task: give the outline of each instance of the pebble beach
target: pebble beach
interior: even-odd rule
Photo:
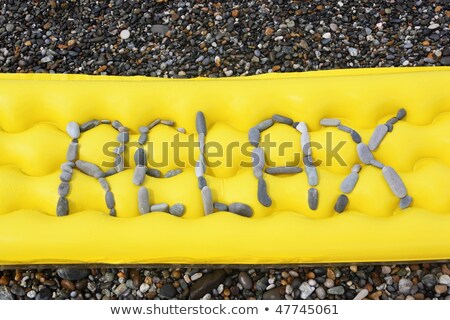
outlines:
[[[0,0],[0,73],[58,73],[129,76],[136,75],[176,78],[248,76],[273,72],[297,72],[349,68],[436,66],[450,66],[450,4],[449,0],[427,1],[388,0],[358,1],[219,1],[113,0],[109,1],[63,0],[22,1]],[[117,268],[34,269],[0,267],[0,299],[75,299],[107,300],[112,299],[318,299],[322,300],[341,299],[401,300],[450,299],[450,276],[449,263],[397,264],[379,264],[265,268],[254,267],[228,268]],[[115,215],[114,199],[106,184],[100,179],[111,215]],[[270,199],[265,192],[261,167],[255,177],[261,182],[261,203],[269,203]],[[175,215],[183,215],[184,208],[177,204],[165,209]],[[62,176],[60,195],[63,200],[70,177]],[[314,185],[311,181],[310,208],[317,207]],[[260,128],[251,133],[255,145],[265,124],[261,123]],[[277,174],[279,170],[293,170],[298,173],[298,168],[269,168],[267,173]],[[348,200],[344,194],[336,210],[343,212]],[[230,207],[230,211],[249,216],[248,209]],[[206,211],[212,211],[225,204],[211,202]],[[399,197],[407,201],[399,205],[406,207],[410,204],[408,196],[402,193]],[[63,216],[68,209],[62,199],[59,208]],[[367,159],[369,164],[382,167],[376,159]],[[70,128],[76,141],[80,128]],[[126,140],[127,131],[120,131],[118,138]],[[153,210],[143,201],[142,210],[148,212]],[[349,180],[347,190],[351,190],[357,181]],[[88,172],[94,170],[83,163],[78,164]],[[145,175],[156,175],[148,170],[136,181],[141,181]],[[337,125],[333,119],[323,119],[329,125]],[[208,188],[204,183],[199,173],[199,185]],[[350,137],[358,144],[357,133]],[[75,140],[72,159],[76,158]],[[373,149],[380,142],[374,141]]]

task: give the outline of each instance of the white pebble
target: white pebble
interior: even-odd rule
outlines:
[[[331,33],[329,32],[327,32],[323,34],[322,37],[322,38],[326,39],[330,39],[331,37]]]
[[[353,55],[353,57],[358,55],[358,49],[351,47],[349,49],[348,47],[348,52],[349,52],[352,57]]]
[[[27,297],[31,299],[34,299],[36,296],[36,291],[32,290],[31,290],[27,293]]]
[[[436,23],[433,23],[429,25],[428,28],[429,29],[433,30],[439,28],[440,25]]]
[[[146,283],[144,283],[146,282],[142,283],[139,290],[141,291],[139,292],[145,293],[149,290],[150,286]]]
[[[191,280],[194,281],[195,281],[201,278],[203,274],[199,272],[191,276]]]
[[[122,30],[120,34],[120,38],[124,40],[128,39],[129,38],[131,34],[129,30],[125,29],[126,30]]]
[[[228,77],[232,76],[233,75],[233,71],[231,70],[224,70],[224,74]]]
[[[224,289],[224,285],[222,284],[220,284],[217,289],[217,293],[220,295],[223,291]]]
[[[445,274],[439,277],[439,283],[442,284],[449,286],[450,286],[450,276]]]

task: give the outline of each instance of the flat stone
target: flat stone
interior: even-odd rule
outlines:
[[[157,169],[151,168],[147,168],[146,170],[146,174],[149,176],[156,178],[160,178],[162,175],[161,171],[160,171]]]
[[[69,145],[66,156],[67,161],[71,161],[72,162],[76,160],[78,155],[78,143],[76,142],[71,142]]]
[[[397,120],[401,120],[404,119],[406,117],[406,113],[407,114],[405,109],[401,108],[402,109],[399,109],[396,116],[399,119]]]
[[[450,276],[446,274],[443,274],[439,277],[438,282],[440,284],[441,284],[445,285],[450,286]]]
[[[300,143],[301,141],[301,148],[302,152],[306,155],[311,155],[310,140],[310,136],[308,132],[306,132],[301,134]]]
[[[337,287],[333,287],[327,290],[328,295],[329,294],[336,295],[342,295],[346,292],[345,291],[344,287],[340,286],[335,286]]]
[[[145,166],[147,162],[146,156],[145,152],[143,148],[138,148],[135,153],[134,156],[134,161],[136,166]]]
[[[265,130],[266,130],[272,126],[273,126],[274,122],[272,119],[266,119],[256,125],[256,128],[261,132]]]
[[[85,132],[97,126],[101,123],[99,120],[94,119],[89,121],[88,121],[80,125],[80,130],[81,132]]]
[[[358,173],[352,172],[342,181],[342,182],[340,186],[340,190],[344,193],[348,194],[352,192],[355,187],[359,177]]]
[[[311,286],[306,282],[304,282],[300,285],[299,289],[301,293],[300,297],[304,300],[308,298],[315,290],[315,288]]]
[[[74,162],[67,162],[63,163],[60,167],[62,171],[65,171],[71,174],[73,173]]]
[[[375,159],[372,153],[367,145],[363,143],[359,143],[357,146],[357,152],[358,156],[361,161],[362,162],[366,164],[370,164],[370,161]]]
[[[74,139],[78,139],[80,136],[80,127],[78,123],[71,121],[73,122],[69,122],[66,127],[66,130],[69,136]]]
[[[413,200],[411,196],[408,195],[406,196],[402,198],[401,197],[400,203],[400,207],[401,209],[405,209],[409,207],[411,205],[412,201]]]
[[[182,169],[173,169],[175,170],[170,170],[163,176],[166,178],[170,178],[182,173]]]
[[[169,207],[169,213],[175,216],[180,217],[185,213],[185,206],[182,204],[178,203],[173,205]]]
[[[361,170],[361,166],[360,164],[356,164],[351,168],[351,172],[359,173]]]
[[[413,282],[410,280],[405,278],[401,278],[403,279],[400,279],[398,288],[400,293],[404,295],[409,295],[413,286]]]
[[[169,205],[166,203],[157,203],[159,204],[155,204],[151,205],[150,210],[152,212],[169,212]]]
[[[370,165],[371,165],[380,169],[382,169],[384,166],[384,164],[383,164],[379,161],[375,159],[374,159],[370,161]]]
[[[323,126],[331,126],[336,127],[340,125],[341,123],[342,122],[338,119],[332,118],[324,118],[320,120],[320,124]]]
[[[60,278],[72,281],[77,281],[88,277],[89,273],[90,273],[88,269],[82,268],[61,268],[56,270],[57,274]]]
[[[113,193],[111,191],[107,191],[105,194],[105,201],[108,209],[111,209],[115,207],[115,199]]]
[[[319,300],[322,300],[326,298],[326,292],[324,288],[320,287],[318,287],[315,291],[316,295]]]
[[[338,129],[347,133],[350,133],[354,130],[349,127],[344,125],[338,125],[337,127]]]
[[[155,120],[148,124],[147,126],[149,130],[150,130],[160,123],[161,121],[161,119],[155,119]]]
[[[302,134],[304,134],[308,132],[308,128],[305,122],[299,122],[296,126],[297,131],[298,131]]]
[[[253,168],[257,168],[261,170],[264,168],[265,164],[265,156],[264,151],[262,148],[258,147],[252,150],[252,164]]]
[[[174,287],[172,283],[167,283],[163,285],[160,290],[160,296],[167,299],[171,299],[175,297],[177,293],[177,291],[175,287]]]
[[[59,184],[58,189],[58,194],[60,197],[64,197],[68,195],[70,188],[69,183],[65,182],[63,182]]]
[[[318,200],[319,196],[318,191],[316,188],[309,188],[308,193],[308,204],[310,209],[312,210],[316,210],[318,207]]]
[[[380,124],[375,128],[374,132],[373,132],[368,145],[370,150],[373,151],[377,149],[382,141],[386,135],[388,131],[388,127],[384,124]]]
[[[129,132],[119,132],[118,136],[117,137],[117,141],[123,144],[128,143],[129,141]]]
[[[103,178],[99,178],[98,180],[103,190],[106,192],[106,191],[110,191],[110,188],[109,184],[106,180],[106,179],[102,177]]]
[[[272,117],[273,121],[280,123],[285,123],[283,124],[291,125],[293,124],[293,120],[292,119],[278,114],[274,114]]]
[[[196,115],[196,127],[197,133],[201,133],[206,135],[207,131],[206,120],[204,115],[203,112],[199,111]]]
[[[358,293],[354,298],[353,300],[362,300],[368,296],[369,292],[367,289],[362,289],[362,290],[358,292]]]
[[[272,201],[269,196],[267,190],[267,185],[264,179],[263,178],[259,178],[258,181],[258,189],[257,193],[258,199],[261,204],[266,207],[270,207],[272,203]]]
[[[250,144],[254,146],[254,147],[258,147],[258,146],[260,142],[260,131],[255,127],[253,127],[249,130],[248,137]]]
[[[353,130],[352,130],[350,134],[352,139],[355,143],[361,143],[362,140],[361,137],[357,131]]]
[[[295,174],[303,172],[301,171],[303,170],[299,167],[289,166],[280,166],[278,167],[269,167],[265,169],[265,172],[268,174],[276,175],[283,174]]]
[[[189,296],[191,300],[196,300],[201,298],[208,293],[212,292],[212,290],[217,288],[225,279],[226,274],[224,270],[221,269],[205,274],[197,281],[193,282],[192,286],[190,290],[190,294]]]
[[[208,186],[204,186],[201,191],[203,203],[204,213],[204,215],[208,215],[213,213],[213,205],[212,194],[211,190]]]
[[[243,271],[241,271],[238,276],[238,280],[244,289],[251,290],[253,287],[254,282],[253,281],[251,277],[247,272]]]
[[[161,124],[169,126],[174,126],[175,124],[175,122],[171,120],[161,120],[160,123]]]
[[[59,197],[57,204],[56,212],[57,216],[64,216],[68,215],[69,211],[69,207],[68,200],[64,197]]]
[[[137,185],[138,186],[142,185],[145,179],[147,168],[144,166],[136,166],[134,172],[133,178],[132,180],[133,184]]]
[[[396,196],[400,198],[404,198],[407,194],[407,190],[403,182],[400,177],[397,173],[393,168],[388,166],[385,166],[382,168],[382,172],[385,179],[391,190]]]
[[[160,35],[163,36],[169,31],[169,27],[167,25],[159,24],[154,24],[156,25],[152,25],[150,30],[151,30],[152,33],[155,33]]]
[[[138,209],[141,214],[145,214],[149,212],[150,212],[150,206],[149,193],[146,187],[140,187],[138,191]]]
[[[111,124],[113,128],[116,128],[114,129],[119,130],[119,128],[123,126],[120,121],[116,120],[113,120]]]
[[[335,204],[334,210],[338,213],[342,213],[344,211],[348,204],[349,200],[347,196],[343,194],[341,194],[338,198]]]
[[[146,126],[140,126],[139,129],[139,133],[143,134],[147,134],[149,132],[149,128]]]
[[[309,186],[317,186],[318,184],[318,175],[317,170],[315,166],[307,166],[309,165],[305,166],[305,172],[307,176]]]
[[[281,287],[276,287],[269,290],[263,293],[262,299],[265,300],[282,300],[284,296],[286,291],[286,287],[284,286],[279,286]]]
[[[84,173],[90,176],[97,178],[99,178],[103,176],[103,171],[96,165],[92,163],[80,160],[77,160],[75,163],[77,168]]]
[[[60,174],[60,180],[63,182],[69,182],[71,180],[72,176],[72,174],[70,172],[64,171]]]
[[[4,285],[0,285],[0,300],[14,300],[13,295],[11,293],[11,289],[8,287]]]
[[[217,202],[214,202],[213,207],[218,211],[228,211],[228,206],[225,204]]]
[[[201,191],[205,186],[207,186],[207,182],[205,178],[203,177],[205,176],[201,176],[199,177],[198,178],[198,186]]]
[[[253,211],[251,207],[246,204],[237,202],[234,203],[231,203],[228,208],[230,213],[231,212],[245,217],[250,217],[253,215]]]

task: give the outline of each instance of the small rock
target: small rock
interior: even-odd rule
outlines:
[[[299,289],[301,293],[300,297],[304,300],[308,298],[315,290],[315,288],[310,286],[307,282],[303,282],[300,286]]]
[[[251,207],[243,203],[236,202],[231,204],[228,206],[229,212],[235,213],[242,216],[246,217],[250,217],[253,215],[253,211]]]
[[[318,184],[318,175],[317,170],[315,166],[306,165],[305,168],[306,176],[307,174],[308,184],[311,186],[317,186]]]
[[[136,166],[134,172],[133,178],[132,180],[133,184],[137,185],[138,186],[142,185],[145,179],[147,168],[144,166]]]
[[[0,300],[14,300],[13,296],[12,296],[10,288],[6,286],[2,285],[0,287]]]
[[[342,295],[346,292],[345,291],[344,287],[340,286],[335,286],[337,287],[333,287],[327,290],[328,295],[329,294],[336,295]]]
[[[377,168],[382,169],[384,166],[381,162],[375,159],[374,159],[370,161],[370,165],[371,165]]]
[[[160,171],[157,169],[151,168],[147,168],[146,171],[146,175],[156,178],[160,178],[162,175],[161,171]]]
[[[73,281],[77,281],[85,278],[88,277],[89,273],[90,273],[88,269],[78,268],[61,268],[56,270],[57,273],[60,278]]]
[[[248,289],[249,290],[253,288],[253,281],[249,274],[246,272],[243,271],[239,273],[238,278],[239,283],[243,286],[244,289]]]
[[[146,158],[145,152],[143,148],[138,148],[135,153],[134,156],[134,161],[136,166],[146,166],[147,161]]]
[[[207,187],[207,182],[205,178],[203,176],[199,176],[201,177],[198,177],[198,186],[201,191],[206,185]]]
[[[359,178],[359,174],[354,172],[351,172],[342,182],[340,186],[340,190],[344,193],[348,194],[352,192],[356,185],[356,182],[357,184]]]
[[[305,122],[299,122],[296,126],[297,131],[298,131],[302,134],[306,134],[308,132],[308,128]]]
[[[408,195],[406,196],[402,198],[401,197],[400,203],[400,207],[401,209],[405,209],[409,207],[411,204],[413,200],[411,196]]]
[[[337,127],[338,129],[347,133],[350,133],[354,130],[349,127],[344,125],[338,125]]]
[[[285,174],[292,174],[301,173],[302,171],[303,170],[299,167],[285,166],[281,166],[279,167],[269,167],[265,169],[265,172],[268,174],[276,175]]]
[[[401,120],[405,118],[406,116],[406,110],[402,108],[400,109],[399,110],[396,116],[399,119],[397,120]]]
[[[361,165],[360,164],[356,164],[351,168],[351,172],[358,173],[359,173],[361,169]]]
[[[58,194],[60,197],[64,197],[68,195],[70,188],[69,183],[67,182],[63,182],[59,184],[58,189]]]
[[[342,213],[345,209],[348,204],[349,201],[347,196],[343,194],[341,194],[338,198],[335,205],[334,210],[338,213]]]
[[[257,193],[258,199],[261,204],[266,207],[270,207],[272,203],[272,201],[268,194],[267,189],[267,185],[264,179],[263,178],[259,178],[258,181],[258,188]]]
[[[319,198],[318,190],[315,188],[310,188],[308,191],[308,204],[310,209],[312,210],[316,210],[318,206],[318,196]]]
[[[107,191],[105,194],[105,201],[108,209],[113,209],[115,206],[115,201],[113,193],[111,191]]]
[[[438,282],[440,283],[438,284],[442,284],[445,285],[450,286],[450,276],[446,274],[444,274],[440,276]]]
[[[204,215],[208,215],[213,213],[213,205],[212,194],[211,190],[208,186],[204,186],[201,191],[203,203],[204,213]]]
[[[130,38],[131,33],[130,32],[129,30],[125,29],[121,31],[120,34],[120,38],[123,40],[128,40],[126,39]]]
[[[119,132],[118,136],[117,137],[117,141],[122,144],[125,144],[129,142],[129,132]]]
[[[359,142],[360,144],[362,140],[360,135],[359,134],[359,133],[354,130],[352,130],[350,134],[353,141],[358,144]]]
[[[161,203],[157,204],[151,205],[150,210],[152,212],[169,212],[169,205],[166,203]]]
[[[446,285],[442,285],[438,284],[439,285],[435,285],[435,291],[436,293],[441,295],[447,292],[448,288]]]
[[[182,204],[178,204],[180,203],[172,205],[169,209],[169,213],[175,216],[180,217],[185,213],[185,206]]]
[[[315,291],[316,295],[318,299],[322,300],[326,298],[326,292],[324,288],[320,287],[318,287]]]
[[[68,161],[72,162],[76,160],[78,155],[78,143],[74,141],[72,141],[69,145],[66,156],[67,161]]]
[[[366,144],[362,143],[359,143],[357,146],[357,151],[359,158],[362,162],[366,164],[370,164],[370,161],[374,159],[373,155],[369,148]]]
[[[66,128],[66,130],[69,135],[72,139],[78,139],[80,136],[80,128],[78,124],[78,123],[71,121],[73,122],[69,122]]]
[[[165,283],[160,290],[160,296],[167,299],[171,299],[175,297],[177,293],[177,291],[174,286],[170,283]]]
[[[182,169],[173,169],[175,170],[170,170],[163,176],[166,178],[170,178],[182,173]]]
[[[391,190],[397,197],[402,198],[403,198],[407,195],[407,191],[405,186],[399,175],[397,173],[393,168],[388,166],[384,166],[382,170],[382,173],[387,183]]]
[[[332,126],[336,127],[340,125],[341,123],[342,122],[338,119],[330,118],[324,118],[320,120],[320,124],[323,126]]]
[[[92,163],[80,160],[77,160],[75,163],[76,167],[81,171],[86,174],[90,176],[92,176],[96,178],[99,178],[103,176],[103,171],[96,165]]]
[[[166,25],[158,24],[156,24],[151,27],[151,32],[154,33],[158,34],[162,36],[166,34],[169,30],[169,27]]]
[[[194,282],[191,288],[190,293],[190,300],[196,300],[202,298],[205,294],[209,293],[214,289],[215,289],[222,283],[225,278],[225,270],[217,270],[202,276],[198,281]]]
[[[401,278],[399,282],[399,291],[401,294],[408,295],[412,292],[411,291],[413,284],[411,280],[405,278]]]
[[[254,146],[254,147],[258,147],[260,140],[260,132],[257,127],[252,127],[249,131],[248,136],[250,144]]]
[[[148,191],[146,187],[140,187],[138,191],[138,208],[140,213],[143,214],[150,212],[150,206],[149,195]]]
[[[276,287],[269,290],[265,292],[264,293],[262,297],[263,300],[282,300],[284,296],[285,292],[285,287],[283,286],[279,287]]]
[[[273,121],[286,124],[288,125],[292,125],[293,124],[293,120],[292,119],[281,115],[275,114],[272,117]]]
[[[214,202],[213,207],[214,205],[214,208],[218,211],[228,211],[228,206],[225,204],[217,202]]]
[[[207,129],[205,117],[203,113],[204,112],[199,111],[196,115],[196,127],[197,133],[205,134],[207,133]]]
[[[68,200],[64,197],[59,197],[57,204],[56,212],[57,216],[64,216],[68,215],[69,211],[69,207]]]
[[[256,125],[256,128],[261,132],[271,127],[274,123],[275,122],[271,119],[267,119],[261,122]]]
[[[110,187],[108,183],[105,178],[99,178],[98,180],[102,188],[105,192],[108,191],[110,191]]]
[[[368,296],[369,292],[367,289],[362,289],[355,297],[355,298],[352,299],[354,300],[362,300]]]
[[[85,132],[97,126],[101,123],[99,120],[94,119],[89,121],[88,121],[80,125],[80,130],[81,132]]]
[[[435,275],[431,274],[428,274],[424,276],[423,277],[421,280],[425,287],[429,289],[433,288],[437,283],[437,280]]]
[[[371,151],[372,151],[376,150],[386,135],[388,131],[388,127],[384,124],[381,124],[376,127],[370,139],[368,146]]]
[[[359,52],[358,49],[351,47],[349,47],[348,50],[349,54],[354,57],[358,55]]]

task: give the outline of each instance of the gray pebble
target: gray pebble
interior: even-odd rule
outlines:
[[[80,136],[80,127],[78,124],[78,123],[72,121],[67,124],[66,130],[70,137],[74,139],[78,139]]]
[[[161,120],[159,119],[155,119],[154,121],[147,125],[148,129],[150,130],[161,122]]]
[[[354,130],[352,130],[350,134],[352,139],[355,143],[360,143],[362,141],[361,137],[358,132],[357,132]]]
[[[228,206],[225,204],[217,202],[214,202],[213,207],[218,211],[228,211]]]
[[[349,200],[347,196],[343,194],[341,194],[338,198],[335,204],[334,210],[338,213],[342,213],[344,211],[348,204]]]
[[[73,166],[71,164],[75,165],[74,164],[74,162],[66,162],[62,164],[60,168],[61,168],[62,171],[65,171],[72,174],[73,172]]]
[[[101,123],[99,120],[94,119],[89,121],[88,121],[84,123],[80,126],[80,130],[81,132],[85,132],[97,126]]]
[[[150,210],[149,192],[148,192],[147,188],[144,187],[140,187],[138,191],[138,209],[141,214],[145,214],[149,212]]]
[[[310,136],[308,132],[306,132],[301,134],[301,140],[300,138],[301,144],[301,148],[302,152],[306,155],[311,155],[310,140]]]
[[[203,112],[199,111],[198,111],[196,115],[196,129],[198,134],[205,134],[206,136],[207,130],[206,121]]]
[[[254,284],[253,280],[250,275],[246,272],[243,271],[239,273],[238,278],[239,283],[241,284],[243,288],[249,290],[253,288],[253,284]]]
[[[342,192],[347,194],[352,192],[359,178],[359,177],[358,173],[352,172],[341,182],[340,189]]]
[[[354,130],[349,127],[344,125],[343,125],[338,125],[338,129],[347,133],[350,133]]]
[[[406,116],[406,110],[402,108],[398,110],[396,117],[400,120],[404,119]]]
[[[161,124],[169,126],[174,126],[175,124],[175,122],[171,120],[161,120],[160,123]]]
[[[318,184],[318,175],[317,170],[315,166],[305,166],[305,170],[307,177],[309,186],[317,186]]]
[[[253,167],[253,173],[256,178],[259,179],[263,177],[263,170],[259,167]]]
[[[258,188],[257,193],[259,202],[264,206],[266,207],[270,207],[272,203],[272,201],[268,194],[267,189],[267,185],[264,179],[263,178],[259,178],[258,181]]]
[[[149,128],[146,126],[143,126],[139,127],[139,132],[142,134],[147,134],[149,132]]]
[[[144,145],[147,141],[147,134],[140,133],[142,134],[139,135],[138,142],[140,145]]]
[[[318,190],[315,188],[310,188],[308,191],[308,204],[310,209],[312,210],[316,210],[318,207],[318,196],[319,198]]]
[[[286,124],[288,125],[292,125],[293,124],[293,120],[292,119],[278,114],[274,114],[272,117],[273,121]]]
[[[169,208],[169,213],[175,216],[180,217],[185,213],[185,206],[182,204],[178,203],[173,205]]]
[[[371,165],[378,168],[382,169],[384,166],[381,162],[375,159],[374,159],[370,161],[370,165]]]
[[[68,195],[70,188],[69,183],[65,182],[63,182],[59,184],[58,189],[58,194],[60,197],[64,197]]]
[[[303,170],[299,167],[287,166],[281,166],[279,167],[269,167],[265,169],[265,172],[269,174],[275,175],[282,174],[292,174],[301,173],[302,171]]]
[[[102,120],[100,120],[100,123],[103,124],[111,124],[111,121],[106,119]]]
[[[128,143],[129,141],[129,132],[119,132],[118,136],[117,137],[117,141],[122,144]]]
[[[111,216],[116,217],[117,215],[116,209],[115,208],[111,208],[113,209],[110,209],[109,214]]]
[[[360,164],[356,164],[351,168],[351,172],[359,173],[361,170],[361,166]]]
[[[388,132],[392,132],[393,130],[393,124],[387,122],[385,125],[387,126],[388,130]]]
[[[125,149],[125,145],[124,144],[120,144],[118,148],[117,146],[114,150],[115,155],[116,154],[120,154],[124,153]]]
[[[370,164],[370,161],[374,159],[374,157],[372,153],[367,145],[363,143],[359,143],[357,146],[357,150],[358,156],[361,161],[366,164]]]
[[[72,174],[70,172],[64,171],[60,174],[60,180],[63,182],[69,182],[71,180],[72,176]]]
[[[111,191],[107,191],[105,194],[105,201],[108,209],[111,209],[115,207],[115,199],[113,193]]]
[[[383,124],[381,124],[376,127],[369,141],[369,143],[368,145],[370,150],[373,151],[377,149],[382,141],[386,135],[388,131],[388,129],[387,125]]]
[[[181,173],[182,173],[182,169],[173,169],[175,170],[170,170],[163,176],[166,178],[174,177],[175,176]]]
[[[204,215],[208,215],[213,213],[213,205],[212,194],[211,189],[207,186],[205,186],[201,191],[203,203],[204,211]]]
[[[313,160],[312,155],[308,155],[308,154],[303,157],[303,164],[304,162],[305,166],[309,166],[311,167],[315,166],[314,163],[314,158]]]
[[[400,203],[400,207],[401,209],[405,209],[409,207],[411,205],[412,201],[413,200],[411,196],[408,195],[406,196],[402,198],[401,197]]]
[[[138,148],[135,153],[134,156],[134,161],[136,166],[145,166],[147,162],[146,156],[145,152],[143,148]]]
[[[407,194],[407,191],[405,186],[399,175],[397,173],[393,168],[388,166],[384,166],[382,169],[382,172],[385,179],[391,190],[396,196],[400,198],[404,198]]]
[[[64,197],[59,197],[57,204],[56,212],[57,216],[64,216],[68,215],[69,211],[69,207],[68,200]]]
[[[157,169],[151,168],[147,168],[146,170],[146,174],[149,176],[156,178],[160,178],[162,175],[161,171]]]
[[[116,172],[120,172],[124,170],[125,164],[124,158],[123,155],[117,155],[114,162],[115,170]]]
[[[199,176],[201,177],[198,177],[198,186],[201,191],[206,185],[207,187],[207,183],[206,180],[203,176]]]
[[[248,137],[250,144],[254,146],[254,147],[258,147],[258,146],[260,142],[260,132],[256,127],[252,127],[249,131],[248,133]]]
[[[99,182],[102,188],[105,192],[110,191],[110,187],[108,182],[107,182],[105,178],[102,177],[98,179]]]
[[[264,151],[262,148],[258,147],[252,150],[252,164],[253,168],[257,168],[261,170],[264,168],[265,164],[265,158]]]
[[[147,169],[145,166],[136,166],[134,172],[133,178],[132,181],[135,185],[140,186],[144,182]]]
[[[203,156],[201,154],[200,156],[200,160],[196,161],[195,170],[195,174],[197,178],[204,175],[206,171],[206,166],[204,162]]]
[[[199,136],[198,137],[200,153],[203,154],[205,150],[205,134],[201,133],[197,135]]]
[[[333,295],[342,295],[346,292],[345,291],[344,287],[340,286],[335,286],[337,287],[333,287],[327,290],[327,293]]]
[[[231,203],[228,208],[230,213],[231,212],[245,217],[250,217],[253,215],[253,211],[251,207],[243,203],[235,202],[236,203]]]
[[[104,173],[103,177],[105,178],[113,175],[117,173],[116,169],[114,168],[112,168],[108,170]]]
[[[266,119],[256,125],[256,128],[261,132],[273,126],[274,122],[272,119]]]
[[[92,176],[98,179],[104,175],[101,169],[96,165],[92,163],[80,160],[77,160],[76,163],[75,162],[77,168],[84,173],[90,176]]]
[[[113,120],[111,124],[116,130],[120,130],[118,129],[123,126],[120,121],[116,120],[115,120],[114,121]]]
[[[399,121],[397,117],[393,117],[389,119],[386,123],[386,124],[390,124],[393,125]]]
[[[69,147],[67,151],[66,158],[67,160],[72,162],[76,160],[78,155],[78,144],[75,139],[75,141],[72,141],[69,145]]]
[[[320,120],[320,124],[323,126],[332,126],[336,127],[340,125],[341,123],[342,122],[338,119],[332,118],[324,118]]]
[[[179,133],[184,134],[186,134],[186,129],[181,127],[180,127],[176,129]]]

